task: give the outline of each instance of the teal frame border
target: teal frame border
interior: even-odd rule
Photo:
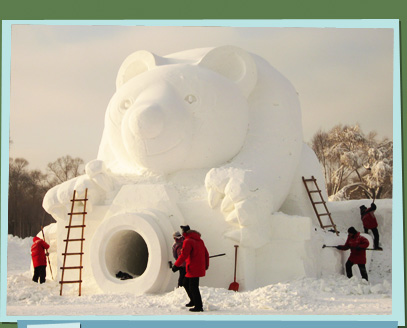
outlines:
[[[324,27],[341,28],[389,28],[394,29],[394,45],[393,126],[394,156],[394,165],[393,208],[393,218],[403,217],[402,194],[402,164],[401,124],[399,120],[401,116],[400,69],[399,21],[394,19],[350,20],[346,19],[336,20],[305,20],[168,20],[123,20],[119,21],[109,20],[51,20],[47,21],[19,20],[2,21],[2,106],[1,133],[2,137],[1,152],[2,161],[1,166],[1,195],[8,195],[8,160],[4,163],[8,156],[9,114],[10,102],[9,98],[10,90],[9,82],[11,51],[10,53],[11,28],[13,24],[68,25],[104,25],[183,26],[226,26],[247,27],[251,26],[262,27],[311,27],[320,28]],[[403,220],[393,220],[393,315],[387,316],[287,316],[240,316],[239,321],[261,322],[266,321],[318,321],[343,321],[351,319],[351,321],[395,321],[405,326],[404,275],[403,228]],[[179,320],[184,321],[227,321],[236,320],[236,316],[201,316],[192,318],[180,316],[159,316],[146,317],[124,316],[119,317],[84,316],[78,320],[93,320],[138,321],[153,320],[158,322]],[[1,247],[1,291],[6,287],[5,280],[7,263],[7,243]],[[7,220],[1,220],[1,241],[7,240]],[[12,321],[19,320],[19,317],[10,317],[5,314],[5,308],[1,307],[0,316],[1,321]],[[1,198],[1,217],[7,217],[7,199]],[[41,317],[41,320],[64,320],[68,317]],[[5,304],[6,298],[5,293],[1,292],[0,299],[1,304]],[[24,317],[24,320],[38,320],[38,317]]]

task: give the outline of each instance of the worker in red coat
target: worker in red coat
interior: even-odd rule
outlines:
[[[200,233],[194,230],[191,230],[189,226],[181,226],[183,233],[184,240],[180,256],[179,256],[172,268],[173,272],[177,272],[184,262],[186,263],[186,273],[184,281],[184,286],[191,301],[185,306],[192,307],[189,311],[196,312],[203,312],[203,307],[201,295],[199,289],[199,278],[205,276],[207,270],[209,266],[209,254],[202,239]]]
[[[335,248],[342,250],[346,250],[350,249],[350,255],[345,265],[346,269],[347,277],[350,278],[352,277],[352,267],[355,263],[358,265],[361,275],[363,279],[368,280],[368,275],[366,269],[366,249],[369,245],[369,241],[365,237],[361,236],[359,232],[353,227],[348,228],[348,237],[346,241],[345,245],[340,245]]]
[[[374,249],[381,250],[383,249],[379,246],[379,238],[378,225],[377,220],[374,213],[377,208],[374,202],[372,202],[370,208],[366,208],[364,205],[360,206],[360,210],[361,218],[363,225],[365,234],[366,233],[368,233],[369,228],[372,232],[374,237]]]
[[[47,263],[46,256],[49,254],[45,252],[50,246],[43,240],[38,237],[33,237],[33,243],[31,247],[31,255],[33,263],[34,269],[34,274],[32,280],[38,283],[38,278],[41,284],[45,283],[46,277],[46,269]]]

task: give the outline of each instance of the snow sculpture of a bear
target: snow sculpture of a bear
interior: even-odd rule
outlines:
[[[172,222],[172,230],[179,230],[179,223],[188,223],[199,230],[206,231],[207,243],[209,233],[220,240],[225,236],[232,244],[237,243],[244,249],[259,249],[270,242],[270,227],[273,223],[272,214],[279,210],[288,196],[294,177],[297,173],[303,149],[301,115],[297,94],[290,82],[262,58],[233,46],[222,46],[215,48],[195,49],[161,57],[146,51],[138,51],[128,57],[120,67],[116,82],[116,92],[109,103],[105,117],[105,126],[97,159],[87,164],[86,174],[51,189],[44,198],[44,208],[58,220],[65,220],[73,190],[81,192],[87,187],[89,197],[88,212],[98,207],[108,207],[103,213],[103,221],[98,229],[106,231],[115,223],[105,223],[114,212],[127,213],[141,209],[137,203],[142,197],[151,210],[169,211],[153,204],[152,198],[162,197],[159,191],[151,192],[151,197],[145,197],[144,185],[163,185],[167,195],[169,187],[175,187],[177,194],[186,205],[178,214],[180,220]],[[195,218],[192,213],[202,210],[203,205],[195,209],[191,194],[198,194],[198,198],[206,198],[205,218]],[[253,250],[240,265],[248,270],[254,260]],[[171,209],[178,206],[168,197]],[[171,247],[171,237],[162,248]],[[164,234],[172,235],[171,228],[167,229]],[[243,279],[251,274],[242,272]],[[162,223],[156,217],[151,221]],[[149,237],[140,232],[144,240]],[[128,217],[113,221],[128,220]]]
[[[106,115],[104,134],[98,157],[105,162],[108,168],[117,173],[143,171],[166,174],[188,169],[213,168],[205,177],[210,206],[216,206],[221,201],[221,208],[228,220],[245,228],[234,230],[237,239],[244,243],[255,238],[260,242],[263,238],[262,219],[267,220],[267,215],[279,209],[287,194],[300,157],[302,142],[301,114],[297,95],[292,85],[265,61],[238,48],[225,46],[213,49],[193,50],[162,58],[145,51],[137,52],[127,58],[120,69],[116,82],[117,90],[110,103]],[[262,206],[266,215],[262,217],[253,216],[253,209]]]

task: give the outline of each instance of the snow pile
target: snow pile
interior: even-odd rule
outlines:
[[[16,273],[24,272],[30,270],[31,260],[31,256],[30,256],[32,241],[33,237],[28,237],[24,239],[14,236],[8,234],[8,247],[11,247],[13,249],[8,251],[7,263],[8,275]]]
[[[344,276],[332,276],[322,279],[313,279],[309,278],[299,279],[289,283],[280,283],[267,286],[248,292],[235,292],[220,288],[201,287],[201,292],[204,304],[204,314],[210,315],[217,314],[241,314],[245,315],[262,314],[391,314],[391,285],[386,280],[380,284],[372,285],[357,277],[349,279]],[[132,293],[122,294],[97,294],[78,297],[73,290],[63,297],[59,296],[59,285],[55,282],[48,282],[43,285],[32,283],[30,274],[26,273],[11,277],[8,282],[8,290],[14,290],[7,296],[7,315],[48,315],[51,307],[53,315],[186,315],[190,314],[184,306],[188,301],[184,288],[178,288],[173,291],[160,295],[147,294],[136,297]]]

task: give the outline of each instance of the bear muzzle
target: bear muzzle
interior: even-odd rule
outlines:
[[[152,105],[142,108],[136,108],[131,115],[129,123],[132,132],[134,136],[143,139],[151,139],[159,136],[162,131],[164,127],[165,116],[161,108],[157,105]]]

